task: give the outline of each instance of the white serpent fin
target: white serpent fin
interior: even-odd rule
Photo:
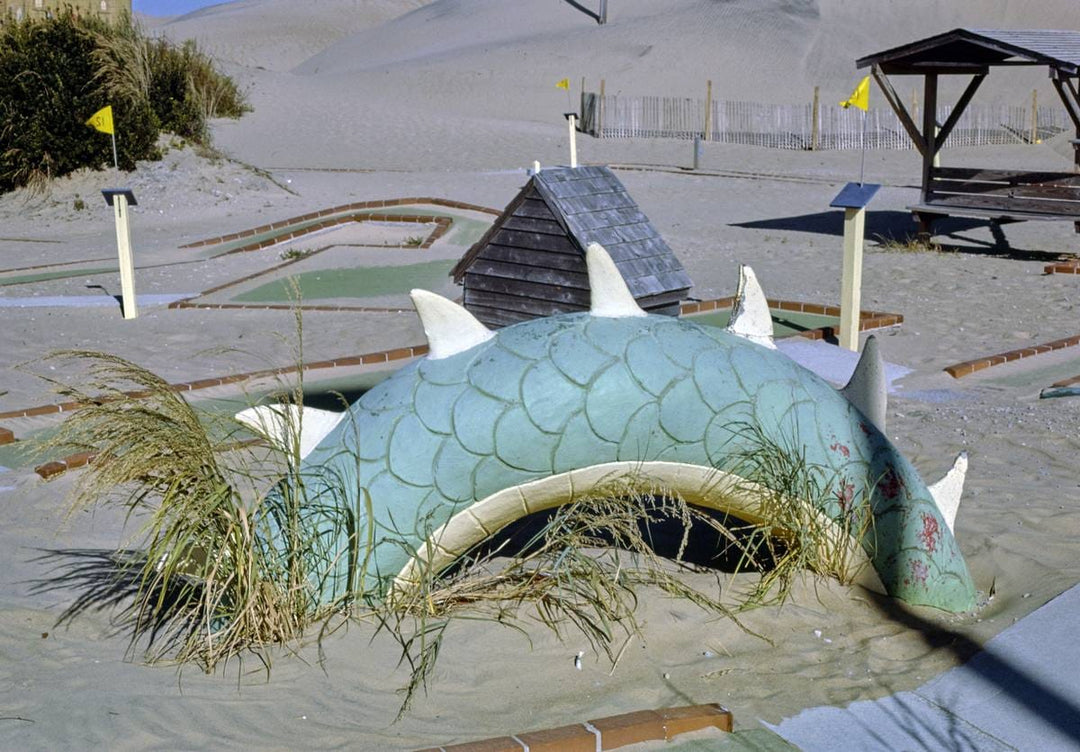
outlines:
[[[877,338],[871,334],[866,340],[857,365],[847,385],[840,390],[841,394],[877,427],[883,434],[886,430],[887,386],[884,363],[881,357]]]
[[[928,488],[941,514],[949,528],[950,532],[954,532],[954,525],[960,503],[968,464],[968,456],[966,452],[961,452],[957,457],[952,468],[938,481]]]
[[[747,265],[740,265],[739,283],[735,301],[732,308],[731,319],[725,331],[771,349],[776,349],[773,339],[773,324],[766,297],[751,267]]]
[[[425,290],[413,289],[410,295],[425,332],[429,346],[429,358],[434,360],[446,358],[469,349],[494,337],[494,333],[485,326],[463,307],[443,297]]]
[[[246,409],[236,414],[235,418],[255,431],[287,453],[294,452],[295,433],[299,428],[299,459],[304,459],[333,429],[345,416],[346,412],[336,412],[289,404],[259,406]]]
[[[586,259],[590,289],[590,312],[593,316],[610,318],[639,317],[648,315],[640,307],[630,292],[622,275],[606,250],[598,243],[589,243],[586,249]]]

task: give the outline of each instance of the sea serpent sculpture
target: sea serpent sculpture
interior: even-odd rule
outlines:
[[[328,603],[353,588],[357,561],[365,560],[365,585],[381,595],[415,581],[422,564],[437,572],[517,519],[568,503],[620,478],[642,478],[692,504],[760,523],[760,487],[728,471],[730,457],[752,450],[740,425],[784,445],[794,441],[809,463],[835,478],[831,493],[811,502],[808,513],[826,521],[857,556],[872,584],[907,602],[959,613],[976,607],[975,587],[952,532],[967,463],[962,453],[944,479],[929,487],[883,434],[886,384],[875,340],[868,340],[850,384],[839,391],[774,348],[767,302],[750,268],[743,266],[733,318],[726,331],[640,310],[606,251],[594,243],[586,251],[592,310],[535,319],[492,332],[456,303],[418,289],[411,294],[429,342],[429,355],[395,372],[342,413],[292,408],[299,423],[300,469],[306,502],[298,517],[319,547],[313,555],[328,572],[313,584],[318,600]],[[264,406],[244,411],[238,418],[285,445],[290,442],[287,408]],[[354,532],[346,536],[334,512],[348,509]],[[851,526],[852,517],[870,512],[872,525]],[[281,550],[281,527],[270,540]]]

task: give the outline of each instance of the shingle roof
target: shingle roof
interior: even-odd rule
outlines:
[[[632,294],[637,298],[674,290],[687,290],[693,283],[673,252],[610,169],[597,166],[584,166],[575,168],[548,168],[537,173],[519,194],[519,198],[534,187],[581,252],[592,242],[600,243],[609,253],[625,279]],[[463,258],[452,272],[458,281],[486,241],[486,235]],[[518,203],[516,198],[508,207],[509,214]],[[495,222],[499,224],[505,219],[505,215]]]
[[[876,64],[893,68],[913,67],[923,65],[969,63],[984,65],[997,65],[1019,63],[1052,66],[1075,76],[1080,69],[1080,31],[1045,29],[1023,30],[981,29],[958,28],[948,32],[860,58],[856,65],[861,68]]]

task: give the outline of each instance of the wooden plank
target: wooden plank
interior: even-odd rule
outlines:
[[[677,308],[680,303],[688,297],[689,288],[684,288],[680,290],[670,291],[638,299],[638,304],[643,308],[650,311],[656,308],[674,306]]]
[[[521,280],[470,274],[465,277],[465,285],[472,290],[519,296],[568,304],[589,304],[589,287],[575,287],[568,285],[558,285],[536,284]]]
[[[505,219],[502,228],[527,232],[536,232],[549,235],[561,236],[565,236],[566,232],[562,225],[553,219],[547,219],[527,217],[515,215]]]
[[[1034,171],[1001,170],[978,168],[938,167],[933,170],[932,175],[934,179],[993,182],[1011,184],[1039,184],[1070,185],[1080,187],[1080,174],[1064,172]]]
[[[484,306],[495,309],[527,314],[531,317],[548,316],[562,313],[588,310],[588,300],[584,301],[578,304],[561,304],[555,301],[503,294],[477,290],[468,290],[469,305]]]
[[[551,235],[533,232],[522,232],[511,230],[501,229],[492,237],[490,242],[505,246],[516,247],[541,251],[550,250],[554,252],[571,253],[580,253],[576,245],[565,235]]]
[[[1004,186],[999,184],[971,183],[952,181],[935,181],[932,188],[933,202],[944,196],[998,196],[1004,199],[1025,202],[1031,200],[1051,200],[1063,202],[1080,202],[1080,186],[1075,187],[1047,185],[1024,185]]]
[[[534,250],[490,244],[484,250],[477,258],[516,264],[526,267],[555,268],[574,272],[585,273],[587,268],[583,255],[579,252],[570,253],[552,252],[539,252]]]
[[[983,216],[1007,218],[1011,217],[1033,219],[1073,219],[1080,216],[1080,203],[1066,202],[1048,202],[1026,201],[1021,204],[993,197],[965,196],[946,196],[908,208],[915,212],[921,212],[960,216],[969,213],[973,216]]]
[[[577,273],[561,269],[538,267],[524,267],[520,265],[483,259],[478,259],[469,270],[469,274],[473,274],[487,277],[499,277],[512,280],[523,280],[530,283],[563,286],[588,289],[589,285],[587,273]]]
[[[534,318],[534,316],[518,311],[511,311],[479,305],[466,301],[466,307],[477,319],[490,328],[500,328]]]
[[[538,196],[526,198],[514,212],[515,216],[521,216],[539,219],[548,219],[552,221],[556,221],[555,216],[543,199]]]

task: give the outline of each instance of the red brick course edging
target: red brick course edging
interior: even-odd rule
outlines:
[[[433,205],[492,214],[496,216],[500,215],[501,211],[482,206],[444,199],[428,197],[413,197],[352,203],[318,211],[223,236],[201,240],[180,246],[182,248],[193,248],[218,244],[261,234],[290,225],[343,213],[396,206],[420,204]]]
[[[465,743],[426,748],[417,752],[594,752],[598,750],[609,750],[646,741],[670,741],[677,735],[712,727],[728,732],[733,731],[732,714],[718,703],[638,711],[539,731],[535,731]]]
[[[771,309],[840,317],[840,307],[838,306],[769,299],[766,304]],[[904,318],[899,314],[871,311],[860,311],[860,331],[869,331],[903,324]],[[680,315],[700,313],[731,307],[735,300],[734,296],[708,300],[682,303],[680,307]],[[798,336],[814,340],[836,337],[838,332],[831,325],[800,332]]]
[[[428,250],[433,243],[445,234],[452,224],[452,219],[447,217],[432,216],[376,214],[367,215],[361,214],[353,214],[333,218],[297,229],[287,234],[276,235],[231,249],[223,255],[259,250],[277,245],[321,230],[351,222],[378,221],[423,224],[437,224],[436,228],[420,243],[416,245],[401,244],[394,246],[371,246],[382,248],[399,248],[421,250]],[[271,229],[278,229],[278,225],[288,226],[288,223],[276,223]]]
[[[1044,267],[1044,274],[1080,274],[1080,259],[1069,261],[1052,263]]]
[[[377,364],[419,357],[426,354],[430,348],[425,344],[341,357],[303,364],[304,371],[345,366],[355,366]],[[298,371],[297,366],[290,366],[185,382],[169,385],[176,392],[194,391],[217,386],[237,383],[257,378],[284,375]],[[79,402],[65,402],[4,412],[0,412],[0,419],[33,417],[74,411],[80,408]],[[93,459],[88,453],[80,453],[64,459],[44,463],[34,469],[43,478],[47,479],[73,468],[83,466]],[[14,435],[10,430],[0,427],[0,444],[8,443],[5,437],[14,442]],[[144,391],[130,391],[124,393],[126,397],[138,399],[149,395]]]
[[[1056,388],[1067,387],[1075,385],[1080,383],[1080,375],[1079,375],[1061,380],[1052,384],[1051,387]]]
[[[1073,336],[1026,348],[1012,350],[982,358],[966,361],[949,366],[943,370],[957,379],[983,369],[1037,355],[1074,346],[1080,344],[1080,335]]]

